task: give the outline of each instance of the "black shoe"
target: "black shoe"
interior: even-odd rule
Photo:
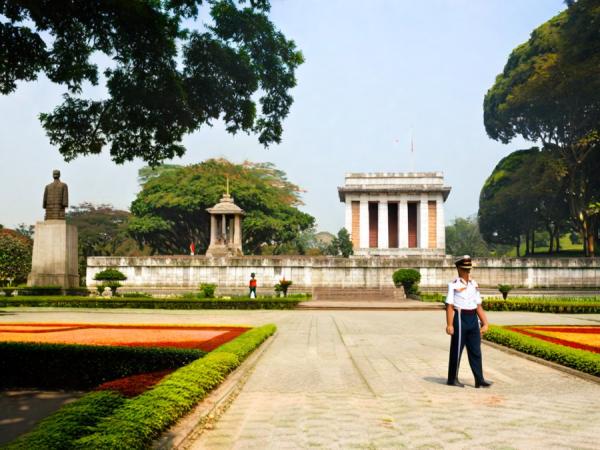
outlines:
[[[487,381],[483,380],[481,381],[476,381],[475,384],[475,388],[488,388],[494,383]]]
[[[464,388],[465,386],[465,385],[461,383],[456,379],[454,380],[449,380],[447,381],[447,385],[452,386]]]

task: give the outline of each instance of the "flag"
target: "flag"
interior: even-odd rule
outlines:
[[[195,244],[192,242],[190,245],[190,254],[193,255],[195,254]]]

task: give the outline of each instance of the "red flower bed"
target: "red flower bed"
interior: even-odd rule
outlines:
[[[167,370],[145,373],[122,378],[104,383],[96,388],[95,390],[103,390],[118,391],[124,396],[130,398],[141,394],[162,380],[166,376],[174,371],[176,369],[167,369]]]
[[[532,337],[557,344],[588,351],[596,353],[600,353],[600,326],[513,326],[507,328],[513,331]]]

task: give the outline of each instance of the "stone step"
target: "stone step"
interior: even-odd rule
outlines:
[[[324,301],[397,301],[405,300],[405,298],[403,290],[391,287],[381,288],[342,287],[331,287],[323,288],[317,287],[313,289],[313,300]]]

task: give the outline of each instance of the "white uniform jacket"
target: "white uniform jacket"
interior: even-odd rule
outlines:
[[[461,278],[457,278],[448,284],[448,291],[445,303],[464,310],[475,310],[482,301],[477,282],[473,280],[466,282]]]

